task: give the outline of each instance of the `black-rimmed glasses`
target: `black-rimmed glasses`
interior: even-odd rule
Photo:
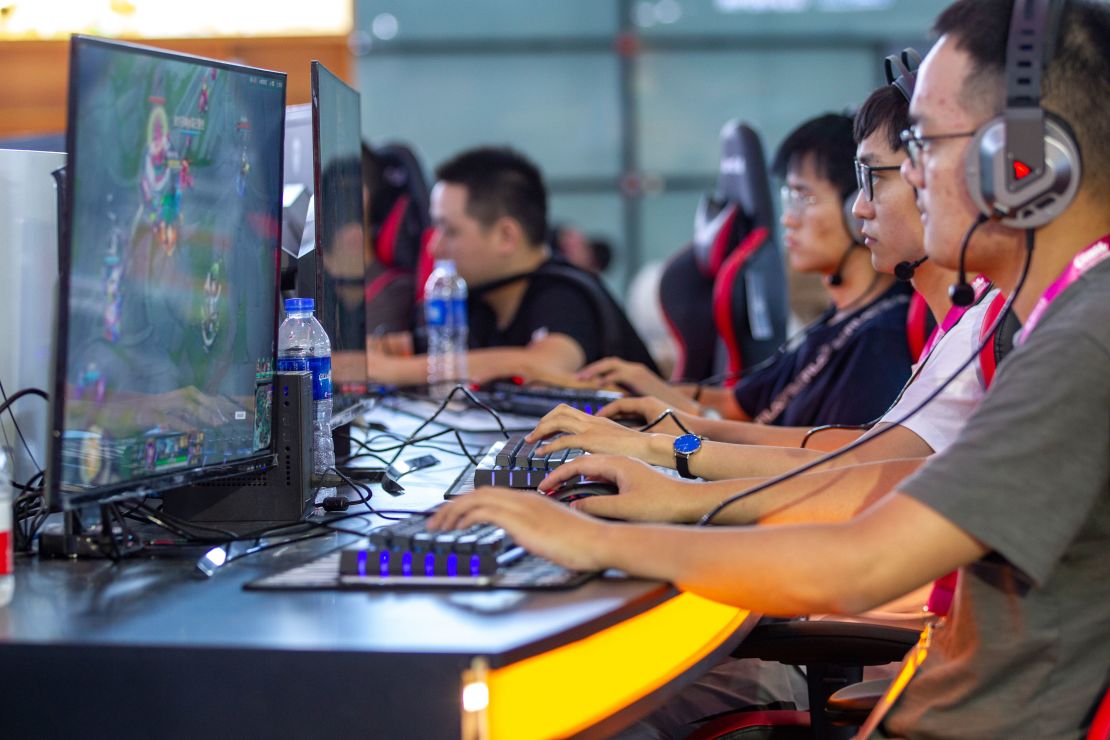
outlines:
[[[867,201],[874,201],[874,187],[875,177],[874,173],[878,172],[899,170],[901,165],[874,166],[863,163],[859,159],[855,159],[854,161],[857,186],[863,194]]]
[[[905,147],[911,164],[915,169],[921,166],[921,153],[926,151],[930,142],[940,140],[970,137],[975,135],[976,131],[932,135],[926,136],[920,134],[915,129],[911,128],[901,131],[900,138]]]

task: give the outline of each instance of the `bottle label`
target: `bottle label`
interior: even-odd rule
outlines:
[[[467,327],[467,302],[465,298],[458,298],[451,301],[452,305],[454,325],[456,328]]]
[[[425,303],[425,316],[426,324],[429,328],[434,327],[442,327],[446,326],[448,318],[448,304],[446,300],[440,299],[428,299]]]
[[[325,357],[312,357],[308,358],[308,365],[312,373],[313,385],[313,401],[319,401],[332,398],[331,359],[329,355]]]
[[[313,402],[332,398],[331,361],[330,357],[301,357],[279,358],[277,364],[278,372],[284,372],[311,371],[313,387]]]

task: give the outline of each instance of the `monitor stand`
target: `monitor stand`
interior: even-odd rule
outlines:
[[[45,530],[40,537],[38,551],[40,558],[110,559],[116,561],[135,554],[143,549],[141,540],[131,529],[115,504],[104,504],[99,506],[99,523],[91,526],[83,524],[79,511],[68,511],[64,513],[62,530]]]

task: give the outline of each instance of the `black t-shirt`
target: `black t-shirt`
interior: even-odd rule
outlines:
[[[733,390],[738,404],[754,421],[782,426],[809,426],[823,424],[863,424],[882,416],[908,379],[912,363],[906,331],[907,311],[912,290],[909,284],[898,282],[878,297],[835,324],[828,324],[837,311],[831,307],[812,325],[800,345],[786,352],[775,361],[744,378]]]
[[[528,279],[528,285],[519,307],[508,325],[503,329],[498,329],[494,312],[481,298],[480,291],[473,291],[468,302],[470,333],[469,344],[471,348],[504,347],[522,347],[549,334],[563,334],[575,340],[583,350],[586,364],[611,355],[631,361],[640,362],[655,370],[655,365],[644,344],[620,307],[604,287],[599,279],[560,260],[552,259],[540,266]],[[608,311],[610,326],[616,329],[608,337],[599,311]],[[569,279],[564,275],[568,270],[578,273],[578,279]]]

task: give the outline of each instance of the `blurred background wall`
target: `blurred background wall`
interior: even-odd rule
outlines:
[[[59,133],[65,129],[66,34],[75,30],[109,36],[138,38],[174,49],[288,71],[290,103],[308,101],[308,60],[316,58],[361,89],[364,133],[372,142],[403,141],[415,147],[428,171],[455,151],[478,144],[509,144],[532,156],[546,173],[551,192],[553,222],[571,224],[612,242],[615,258],[605,277],[622,291],[639,265],[664,258],[690,239],[696,199],[715,184],[720,126],[733,117],[747,120],[762,134],[768,157],[788,130],[808,116],[857,104],[881,79],[881,58],[907,45],[927,49],[926,32],[944,0],[353,0],[292,1],[200,0],[184,4],[153,0],[0,0],[0,138]]]

